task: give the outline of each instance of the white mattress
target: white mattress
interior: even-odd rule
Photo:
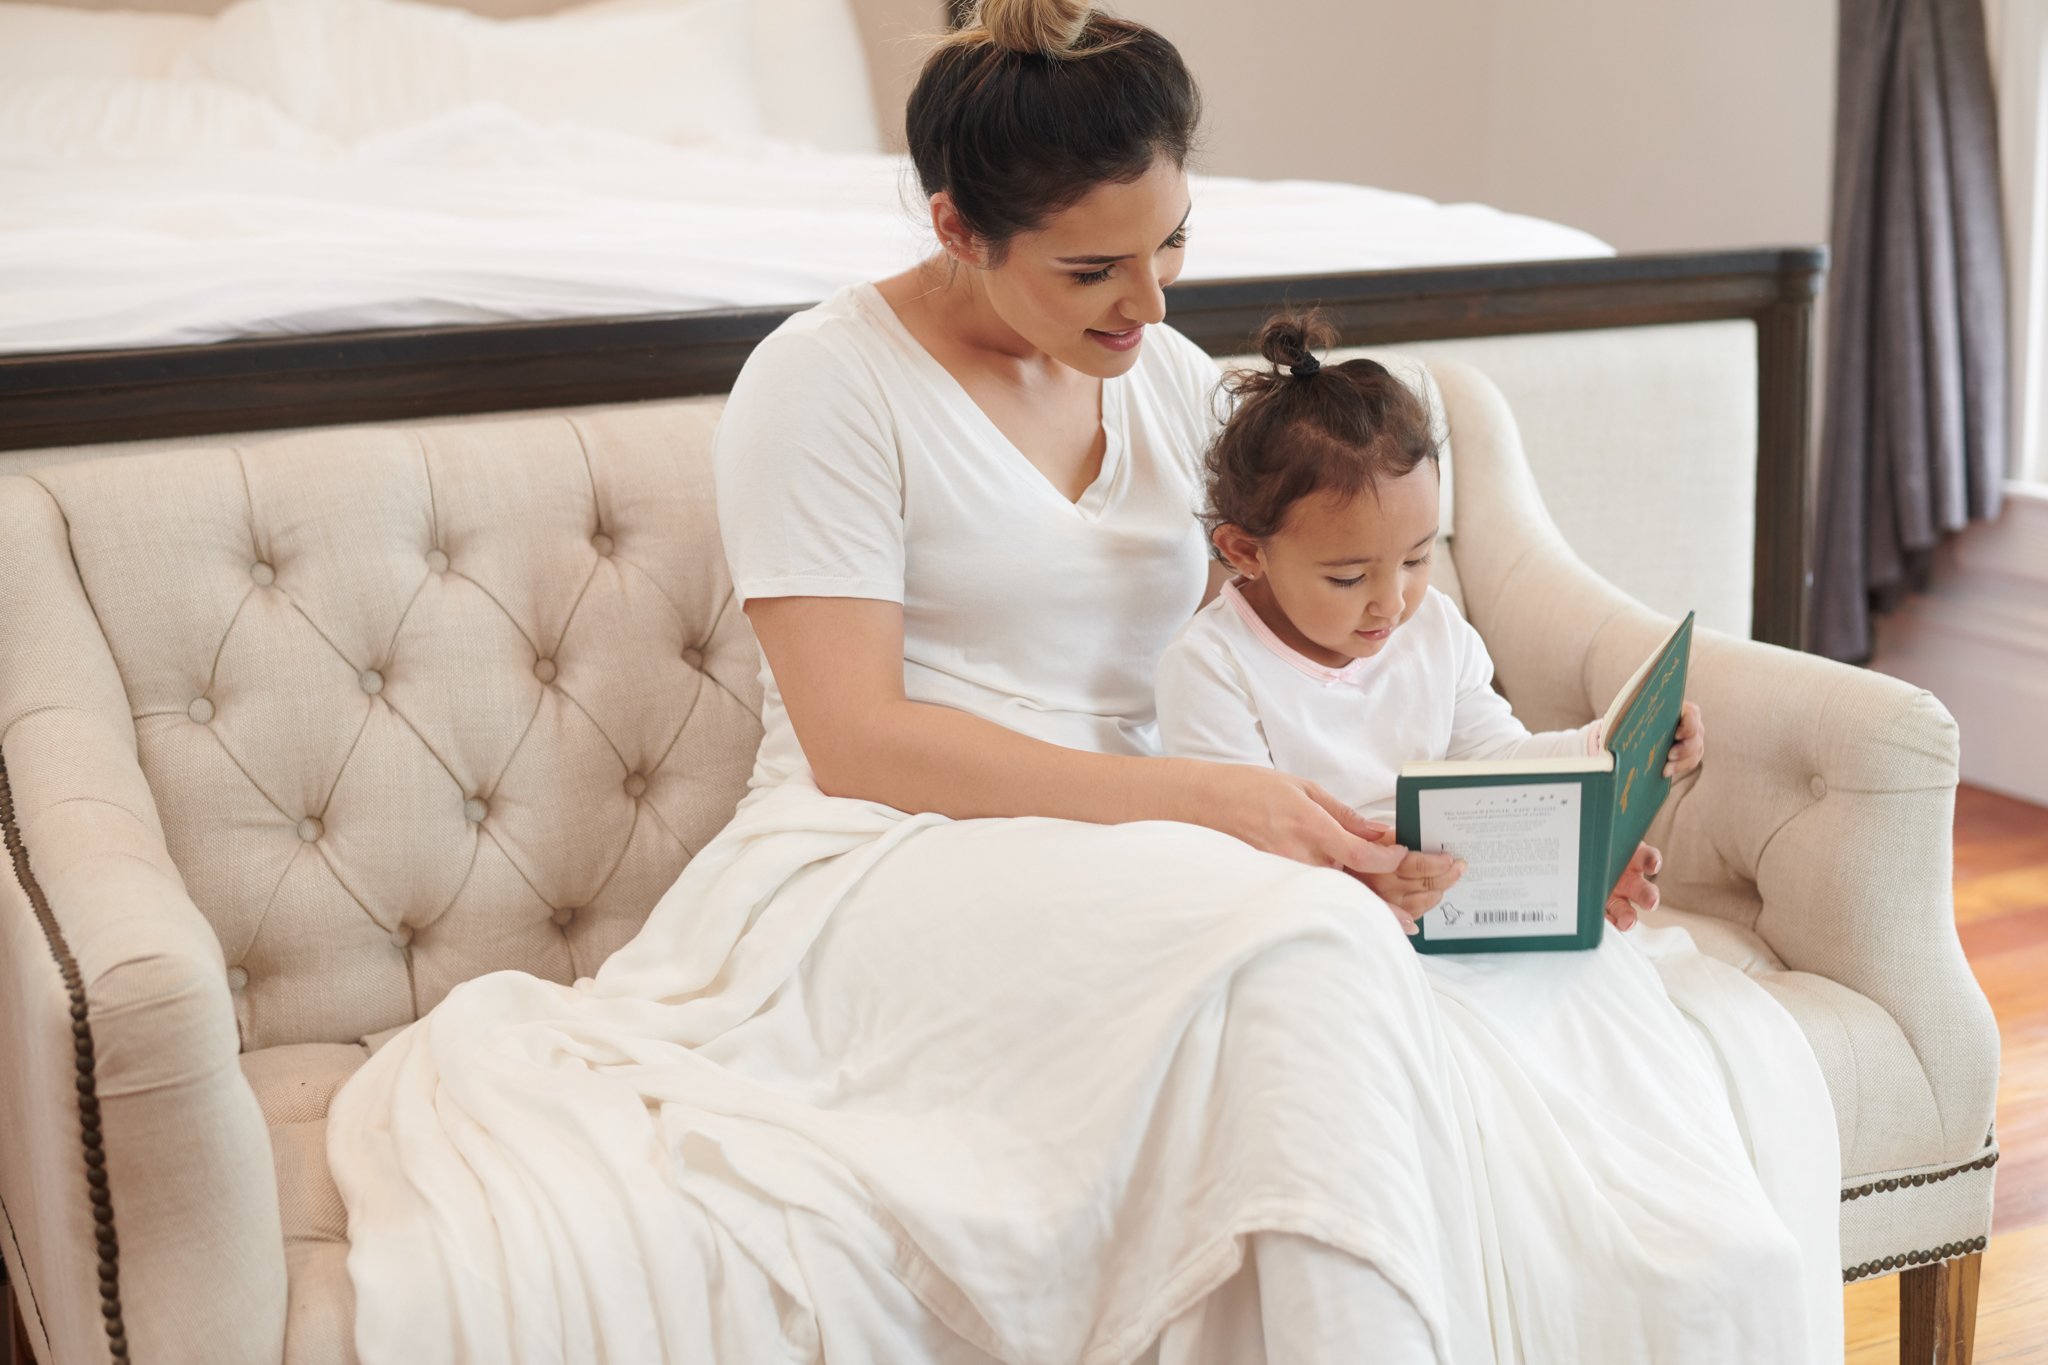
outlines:
[[[192,76],[189,44],[177,66],[33,78],[0,62],[0,354],[156,346],[373,328],[627,315],[812,301],[851,281],[888,275],[929,253],[933,242],[905,159],[865,151],[830,152],[757,133],[717,140],[646,136],[635,128],[553,120],[497,100],[434,109],[414,121],[347,136],[288,107],[300,87],[283,80],[278,95]],[[1609,255],[1611,248],[1578,230],[1473,204],[1449,204],[1353,185],[1195,177],[1187,280]],[[288,0],[244,0],[243,19]],[[18,35],[31,7],[6,6]],[[386,3],[365,12],[405,18],[409,11]]]

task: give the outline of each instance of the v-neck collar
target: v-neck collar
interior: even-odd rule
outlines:
[[[1325,687],[1343,684],[1358,685],[1379,656],[1375,655],[1355,659],[1341,668],[1331,668],[1307,657],[1278,637],[1240,590],[1241,579],[1233,579],[1223,584],[1221,594],[1258,641],[1272,653],[1294,668]]]
[[[1097,474],[1077,499],[1069,499],[1050,479],[1000,428],[959,381],[912,332],[871,281],[854,285],[857,298],[884,329],[906,348],[934,386],[966,410],[983,429],[990,442],[1004,452],[1016,473],[1072,513],[1089,518],[1099,517],[1107,507],[1125,456],[1124,376],[1101,379],[1099,416],[1105,447]]]

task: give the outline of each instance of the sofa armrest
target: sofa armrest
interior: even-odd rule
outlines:
[[[1708,633],[1696,645],[1690,692],[1708,718],[1708,759],[1661,813],[1650,837],[1663,840],[1671,869],[1660,881],[1674,903],[1749,925],[1789,969],[1835,981],[1873,1002],[1891,1017],[1924,1077],[1941,1136],[1941,1161],[1963,1161],[1980,1155],[1992,1126],[1999,1043],[1993,1014],[1963,954],[1954,919],[1953,818],[1959,751],[1956,723],[1932,694],[1892,678],[1812,656]]]
[[[1923,1073],[1948,1159],[1962,1160],[1981,1152],[1993,1115],[1998,1050],[1995,1022],[1961,950],[1952,912],[1952,823],[1959,750],[1954,722],[1932,695],[1897,680],[1813,656],[1698,630],[1687,691],[1701,705],[1709,745],[1703,767],[1679,783],[1649,834],[1666,855],[1660,888],[1671,903],[1751,927],[1790,970],[1823,977],[1867,998],[1891,1017]],[[1469,616],[1484,637],[1515,710],[1535,729],[1581,724],[1598,713],[1676,624],[1633,601],[1585,567],[1557,533],[1542,505],[1504,400],[1477,371],[1441,362],[1433,367],[1450,416],[1457,484],[1454,543]]]
[[[275,1362],[282,1356],[286,1299],[285,1262],[275,1174],[267,1127],[239,1065],[237,1036],[218,939],[188,896],[167,851],[131,740],[87,710],[52,705],[20,714],[0,734],[0,815],[7,841],[0,862],[0,1047],[0,1109],[10,1130],[0,1160],[0,1191],[28,1327],[61,1362],[108,1360],[118,1340],[135,1359]]]

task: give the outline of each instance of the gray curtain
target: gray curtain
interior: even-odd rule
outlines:
[[[1994,111],[1981,0],[1841,0],[1830,269],[1826,313],[1824,400],[1811,648],[1830,657],[1861,662],[1872,653],[1871,614],[1926,583],[1940,538],[1998,512],[2007,460],[2006,289]]]

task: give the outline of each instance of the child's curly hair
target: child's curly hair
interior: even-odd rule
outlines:
[[[1280,313],[1263,324],[1257,348],[1273,369],[1235,371],[1223,382],[1236,402],[1234,413],[1206,455],[1208,532],[1227,522],[1260,539],[1276,534],[1297,500],[1325,491],[1347,498],[1376,488],[1381,478],[1400,478],[1439,453],[1424,401],[1377,361],[1360,357],[1324,368],[1313,352],[1334,345],[1337,332],[1317,311]]]

